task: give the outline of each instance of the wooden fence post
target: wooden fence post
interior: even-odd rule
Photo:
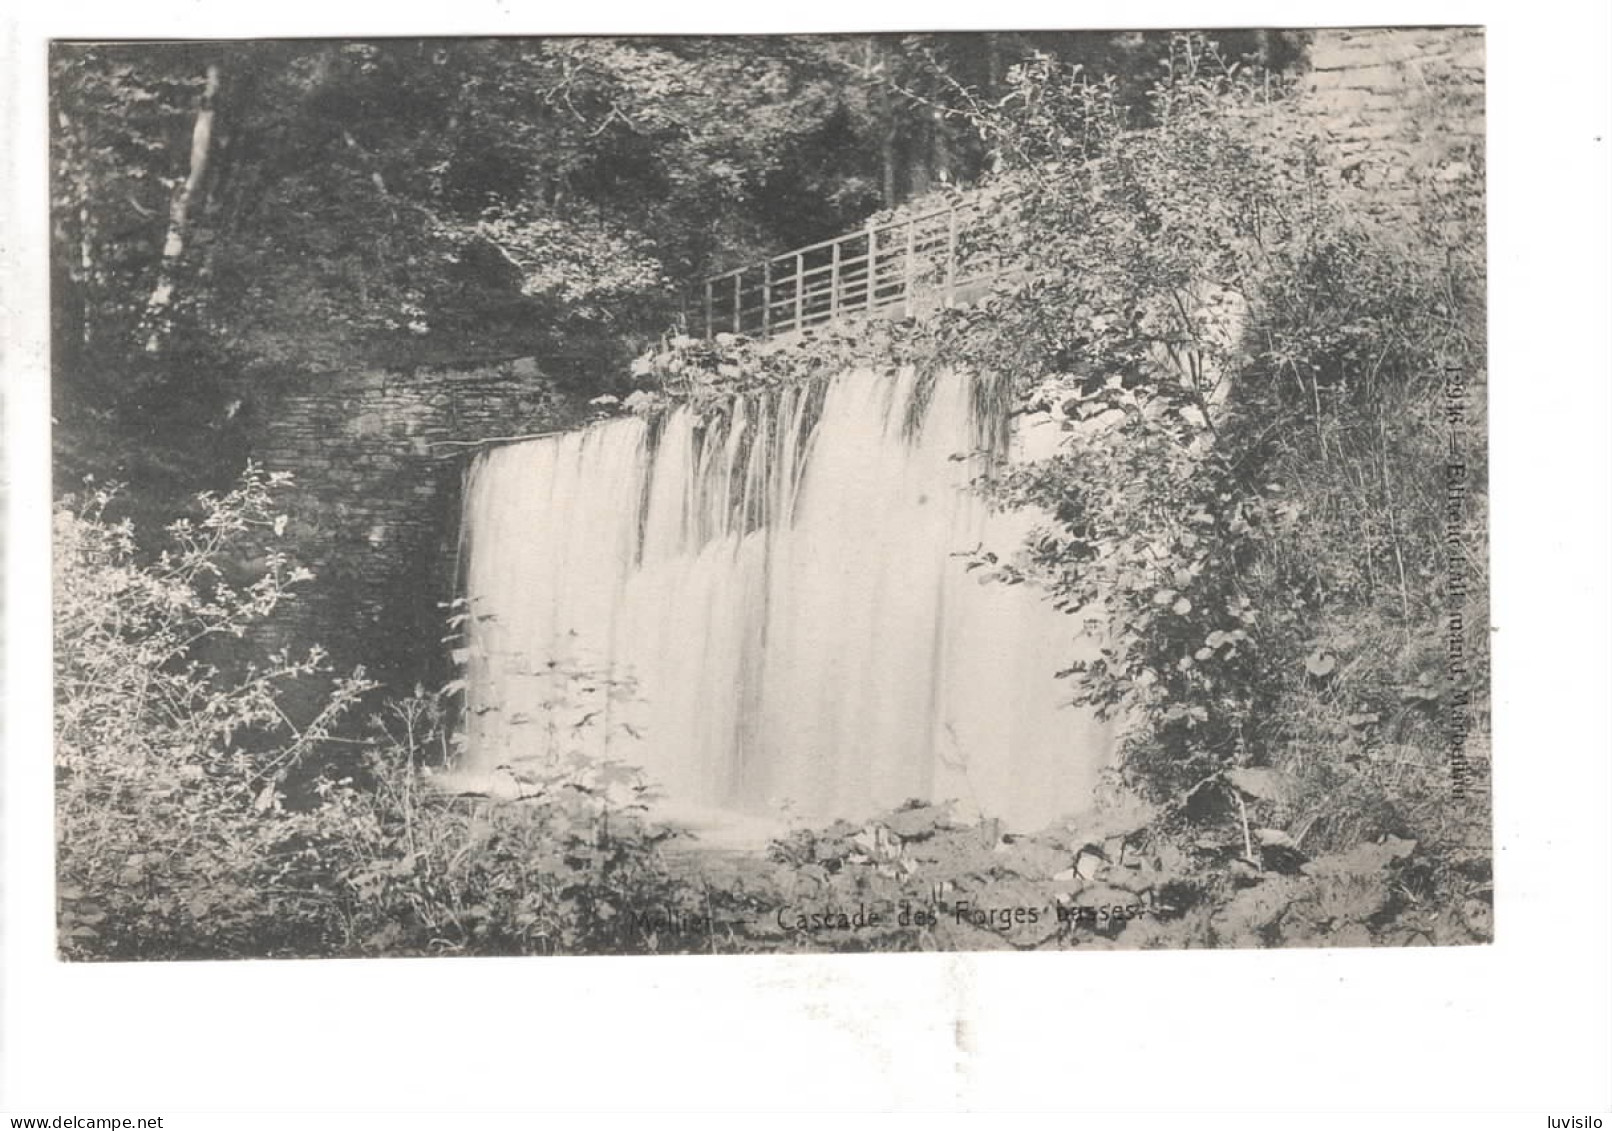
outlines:
[[[803,253],[797,252],[795,256],[795,302],[794,329],[798,334],[804,330],[804,289],[805,285]]]
[[[866,309],[870,314],[874,309],[877,278],[877,228],[870,222],[867,229],[867,274]]]
[[[769,337],[771,321],[770,317],[772,300],[772,259],[767,259],[763,264],[762,339]]]
[[[828,317],[832,322],[838,316],[840,304],[840,279],[842,244],[842,240],[836,240],[833,244],[831,250],[830,301]]]
[[[906,223],[905,252],[903,270],[904,279],[903,286],[903,317],[910,317],[913,312],[913,287],[915,268],[915,222],[910,218]]]

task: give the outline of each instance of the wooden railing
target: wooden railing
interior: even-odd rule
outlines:
[[[906,317],[939,307],[962,305],[977,298],[1001,272],[1000,261],[980,244],[982,203],[972,200],[915,215],[903,216],[706,279],[686,312],[690,332],[710,337],[724,332],[762,338],[801,333],[837,320],[865,316]]]

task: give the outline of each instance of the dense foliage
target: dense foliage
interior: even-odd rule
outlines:
[[[966,108],[1000,96],[1010,65],[1037,49],[1090,65],[1123,66],[1141,85],[1161,62],[1165,40],[1153,34],[974,34],[828,37],[502,39],[58,44],[51,53],[53,360],[59,456],[71,482],[84,472],[120,475],[135,492],[165,485],[172,506],[194,486],[226,484],[240,469],[232,431],[249,418],[255,388],[297,372],[541,355],[573,380],[613,385],[625,360],[676,315],[681,293],[704,274],[839,232],[936,185],[972,183],[990,159]],[[1282,36],[1245,34],[1240,49],[1280,61],[1292,53]]]
[[[1054,460],[1004,476],[1003,493],[1053,514],[1020,566],[1069,611],[1101,612],[1102,659],[1072,669],[1082,700],[1123,713],[1134,722],[1127,762],[1134,782],[1153,797],[1181,796],[1233,768],[1264,765],[1294,777],[1306,843],[1341,849],[1361,837],[1408,835],[1487,852],[1486,813],[1453,782],[1436,721],[1453,696],[1483,679],[1486,515],[1480,500],[1448,516],[1447,375],[1459,374],[1462,389],[1480,386],[1484,366],[1481,196],[1471,190],[1482,155],[1465,151],[1442,155],[1467,181],[1438,180],[1416,231],[1437,236],[1409,243],[1360,216],[1361,195],[1326,180],[1296,117],[1261,113],[1272,87],[1225,64],[1201,41],[1181,40],[1174,74],[1155,91],[1157,125],[1130,130],[1105,88],[1026,71],[1025,110],[994,125],[1027,163],[1015,189],[1014,231],[1036,233],[1019,251],[1028,276],[970,326],[962,346],[979,366],[1042,378],[1032,395],[1059,405],[1078,439]],[[1444,668],[1451,575],[1469,577],[1461,634],[1478,675],[1447,682]],[[1481,397],[1467,395],[1466,478],[1483,483]],[[1044,155],[1060,148],[1084,158],[1049,166]]]
[[[644,786],[607,767],[582,773],[563,765],[513,805],[459,796],[430,784],[429,771],[452,760],[443,695],[416,695],[387,703],[363,725],[339,727],[374,687],[360,672],[333,677],[318,650],[298,659],[281,652],[254,663],[251,635],[304,580],[272,546],[286,522],[273,506],[273,490],[284,480],[250,469],[236,491],[199,499],[198,517],[169,527],[170,548],[151,561],[138,560],[129,520],[111,518],[116,493],[103,487],[64,501],[56,513],[57,833],[61,947],[67,956],[120,959],[399,953],[615,951],[645,948],[639,917],[665,918],[684,893],[654,851],[671,833],[642,823]],[[326,683],[324,709],[311,724],[295,727],[281,706],[297,684]],[[232,580],[224,564],[265,545],[251,581]],[[219,654],[218,644],[238,641],[246,654]]]
[[[271,508],[273,480],[252,469],[236,491],[200,499],[200,515],[171,525],[168,547],[150,562],[137,559],[133,524],[109,516],[116,495],[104,487],[64,500],[54,517],[58,871],[63,943],[68,952],[131,956],[152,951],[180,955],[249,944],[274,947],[280,924],[297,918],[297,893],[282,888],[280,857],[292,835],[280,816],[281,787],[299,764],[322,753],[333,726],[367,688],[361,674],[337,682],[323,711],[306,727],[294,729],[279,707],[288,684],[321,678],[324,657],[316,650],[299,658],[283,652],[224,671],[210,658],[268,616],[305,577],[272,551],[259,561],[254,579],[231,578],[223,565],[226,551],[257,532],[272,536],[286,521]]]
[[[1329,176],[1277,82],[1189,36],[1172,41],[1142,92],[1046,57],[1004,71],[999,97],[951,107],[985,144],[999,220],[979,250],[1020,265],[983,304],[918,320],[836,328],[793,350],[671,336],[635,364],[634,410],[833,371],[849,360],[975,367],[1021,410],[1057,424],[1071,440],[1047,461],[999,467],[981,488],[1046,516],[1024,547],[995,547],[972,565],[1000,583],[1041,586],[1050,610],[1093,626],[1101,656],[1062,672],[1078,700],[1124,720],[1123,760],[1100,815],[1022,838],[954,820],[942,807],[909,808],[863,825],[797,831],[763,860],[710,859],[643,818],[644,786],[612,775],[542,779],[507,800],[431,788],[423,769],[452,761],[454,687],[393,702],[363,731],[331,729],[367,689],[361,675],[335,680],[319,723],[295,732],[276,707],[286,687],[326,678],[319,655],[252,661],[228,648],[301,581],[272,548],[283,527],[265,476],[203,501],[166,556],[140,556],[107,491],[64,502],[58,514],[58,766],[64,950],[78,957],[329,954],[1463,942],[1489,937],[1490,857],[1484,708],[1487,648],[1481,151],[1439,153],[1415,226],[1372,224],[1362,192]],[[364,330],[428,338],[450,311],[446,246],[502,259],[524,300],[555,302],[557,326],[595,321],[626,333],[618,298],[726,243],[633,202],[650,187],[703,200],[734,224],[755,185],[740,154],[752,125],[694,121],[723,111],[711,75],[760,65],[754,44],[287,45],[282,125],[257,139],[293,165],[249,175],[230,253],[275,303],[325,303],[345,317],[402,319]],[[184,279],[207,255],[174,266],[173,305],[112,301],[161,283],[150,260],[108,258],[108,241],[75,287],[106,287],[87,326],[171,358],[214,317],[249,338],[254,317],[309,318],[309,310],[244,312],[245,296]],[[275,193],[351,204],[355,248],[277,252],[332,230],[310,222],[294,234],[265,227]],[[149,74],[95,57],[127,97],[124,142],[182,126]],[[458,130],[407,133],[408,118],[364,114],[365,99],[400,98],[402,80]],[[1470,430],[1460,507],[1449,508],[1449,375],[1457,374]],[[845,930],[779,915],[904,906],[928,916]],[[1471,779],[1452,778],[1445,725],[1464,690],[1472,693]],[[776,153],[823,124],[762,99]],[[142,188],[101,169],[90,181],[141,211]],[[964,907],[1043,907],[1044,917],[977,918]],[[326,272],[360,244],[379,269]],[[1467,578],[1460,622],[1450,621],[1454,576]],[[1471,674],[1450,679],[1451,631]],[[174,56],[181,88],[205,61]],[[478,88],[479,67],[522,78]],[[402,129],[415,149],[359,133]],[[125,153],[75,157],[136,168]],[[419,205],[436,219],[389,227]]]

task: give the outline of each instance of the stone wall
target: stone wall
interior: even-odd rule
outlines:
[[[1480,27],[1437,28],[1322,29],[1314,32],[1308,55],[1309,72],[1302,78],[1300,107],[1329,143],[1325,157],[1335,176],[1354,190],[1363,213],[1393,223],[1422,224],[1424,236],[1437,235],[1439,209],[1454,200],[1481,202],[1484,161],[1484,32]]]
[[[342,668],[361,663],[402,690],[437,669],[444,616],[437,604],[452,595],[460,482],[476,441],[564,429],[584,420],[586,405],[556,392],[554,383],[529,359],[465,369],[443,368],[322,374],[280,384],[254,411],[252,458],[269,470],[292,472],[295,480],[286,500],[288,539],[297,559],[317,574],[300,599],[278,613],[265,644],[324,645]]]

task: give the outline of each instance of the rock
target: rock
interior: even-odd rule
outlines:
[[[904,840],[923,839],[933,835],[939,829],[960,827],[949,802],[935,805],[927,805],[901,810],[883,817],[879,823]]]

